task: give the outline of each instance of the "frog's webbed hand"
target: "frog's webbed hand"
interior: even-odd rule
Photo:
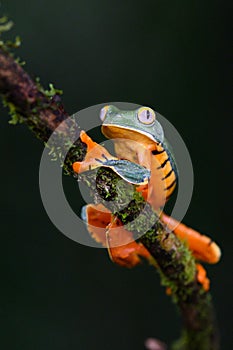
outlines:
[[[132,184],[138,185],[147,184],[150,177],[150,171],[144,167],[136,163],[126,160],[119,159],[113,156],[103,147],[95,142],[82,130],[80,134],[81,141],[87,144],[87,152],[85,158],[82,162],[77,162],[73,163],[73,168],[74,172],[79,173],[94,169],[100,167],[107,167],[111,169],[123,179],[128,182]]]
[[[85,143],[87,146],[87,150],[85,158],[82,162],[74,162],[73,164],[73,168],[74,172],[79,173],[94,169],[102,166],[104,162],[111,160],[117,160],[117,158],[113,156],[102,146],[92,140],[85,132],[86,131],[81,131],[80,133],[80,137],[81,141]]]

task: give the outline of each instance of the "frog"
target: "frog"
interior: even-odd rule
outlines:
[[[208,237],[165,214],[163,208],[165,204],[173,194],[178,183],[178,171],[174,155],[165,137],[163,128],[159,120],[160,114],[149,107],[143,106],[133,110],[121,110],[113,105],[106,105],[100,110],[101,130],[105,137],[114,141],[115,156],[111,155],[104,147],[94,142],[83,130],[80,134],[80,138],[87,146],[87,152],[83,162],[73,162],[73,172],[79,173],[103,166],[111,168],[119,176],[124,180],[136,186],[136,189],[157,213],[162,223],[183,241],[187,244],[195,259],[210,263],[215,263],[219,261],[221,254],[219,246]],[[100,204],[95,205],[89,204],[83,210],[88,229],[94,239],[107,248],[111,259],[120,266],[133,267],[140,263],[143,258],[151,262],[152,258],[147,250],[143,245],[132,240],[132,233],[126,230],[116,217]],[[209,289],[209,283],[203,267],[197,263],[198,279],[205,289]],[[101,234],[94,227],[106,228],[105,235]],[[114,230],[117,226],[118,234]]]

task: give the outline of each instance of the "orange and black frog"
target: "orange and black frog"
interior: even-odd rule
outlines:
[[[72,169],[78,173],[102,166],[109,167],[115,171],[121,178],[137,186],[137,191],[141,192],[146,201],[150,203],[153,208],[159,215],[161,221],[169,227],[174,227],[173,232],[182,240],[186,241],[195,258],[210,263],[216,263],[220,258],[221,253],[217,244],[207,237],[166,215],[162,210],[163,206],[173,193],[178,181],[178,172],[173,154],[165,138],[163,129],[158,120],[160,115],[149,107],[141,107],[135,110],[121,110],[111,104],[102,108],[100,112],[100,118],[102,122],[102,133],[108,138],[113,140],[116,156],[112,156],[105,148],[94,142],[83,130],[80,135],[82,141],[87,144],[87,153],[83,162],[75,162]],[[107,247],[112,260],[120,265],[131,267],[137,265],[140,261],[140,257],[151,259],[150,255],[144,246],[132,240],[133,235],[119,224],[119,220],[100,204],[96,205],[91,204],[84,207],[83,214],[89,231],[95,239]],[[200,276],[201,283],[208,289],[207,277],[203,278],[203,269],[197,265]],[[106,230],[106,235],[100,234],[100,227]]]

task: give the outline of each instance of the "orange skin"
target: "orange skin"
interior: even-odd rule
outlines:
[[[141,258],[144,258],[151,262],[152,258],[150,254],[142,244],[134,241],[132,233],[124,229],[120,220],[113,216],[110,211],[106,209],[102,204],[96,205],[88,205],[86,209],[87,223],[87,227],[93,238],[104,246],[108,248],[109,255],[113,262],[117,263],[118,265],[130,268],[135,266],[141,262]],[[211,263],[215,263],[219,261],[221,253],[219,247],[208,237],[190,228],[161,212],[160,220],[168,227],[176,227],[173,231],[180,239],[186,242],[196,259]],[[84,161],[72,163],[74,172],[79,173],[95,168],[102,166],[96,159],[104,160],[103,155],[110,159],[119,159],[114,157],[103,147],[95,142],[82,130],[80,134],[81,141],[87,144],[87,152]],[[197,279],[202,285],[206,292],[209,288],[210,281],[206,276],[206,272],[202,265],[197,264]],[[154,207],[153,196],[148,193],[148,186],[137,186],[137,191],[142,193],[143,197]],[[118,228],[116,233],[115,227]],[[169,288],[167,292],[169,295]]]

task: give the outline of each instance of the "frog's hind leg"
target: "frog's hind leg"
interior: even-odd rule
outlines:
[[[197,231],[188,227],[185,225],[170,217],[163,213],[162,213],[161,217],[161,221],[166,224],[168,228],[172,230],[181,240],[186,241],[195,258],[211,264],[216,263],[219,261],[221,255],[221,251],[218,245],[214,242],[207,236],[203,235]]]
[[[105,207],[101,204],[93,205],[95,204],[90,204],[83,207],[82,212],[82,219],[86,222],[88,231],[95,240],[97,242],[108,248],[109,255],[112,261],[118,265],[130,268],[138,265],[141,261],[141,257],[147,259],[151,262],[151,255],[142,244],[134,241],[132,232],[126,230],[119,219],[112,215],[110,211]]]
[[[83,161],[81,162],[74,162],[72,166],[73,166],[73,168],[74,172],[79,173],[87,171],[101,166],[106,160],[110,160],[111,159],[115,160],[118,159],[114,157],[102,146],[93,141],[84,131],[80,131],[80,137],[81,141],[85,143],[87,146],[87,150],[86,155]]]
[[[146,248],[140,243],[138,243],[134,240],[132,232],[126,230],[119,219],[113,216],[111,222],[107,229],[106,239],[109,253],[110,257],[112,261],[121,266],[131,268],[141,263],[141,258],[147,259],[150,263],[152,258],[150,254]]]

